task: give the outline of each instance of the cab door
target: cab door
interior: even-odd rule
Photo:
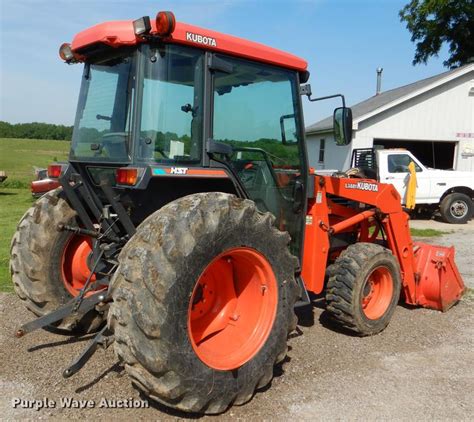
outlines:
[[[281,230],[288,231],[291,236],[290,249],[296,256],[300,256],[306,204],[305,197],[305,188],[307,171],[306,167],[298,87],[298,78],[296,72],[253,62],[218,55],[220,61],[226,61],[227,71],[213,71],[213,108],[212,141],[231,145],[233,152],[228,158],[233,169],[248,195],[262,212],[270,211],[276,218],[276,225]]]
[[[429,200],[430,188],[430,181],[428,176],[410,154],[401,152],[399,153],[391,153],[387,155],[387,169],[383,174],[385,175],[382,181],[383,183],[392,183],[402,198],[402,203],[406,205],[408,183],[410,176],[408,165],[413,161],[414,161],[417,180],[416,199],[416,203],[425,203]]]

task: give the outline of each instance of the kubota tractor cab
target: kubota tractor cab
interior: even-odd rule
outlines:
[[[386,328],[400,296],[408,303],[445,310],[459,299],[464,287],[453,261],[453,249],[414,245],[394,187],[360,179],[316,176],[308,167],[301,96],[311,97],[305,60],[259,44],[174,21],[172,12],[160,12],[155,19],[101,23],[76,35],[71,44],[62,44],[59,55],[68,63],[85,63],[68,166],[52,168],[59,176],[62,187],[45,195],[25,214],[12,241],[11,273],[16,292],[39,318],[20,327],[18,337],[48,324],[75,334],[101,330],[79,358],[63,373],[67,377],[77,373],[99,344],[106,346],[115,340],[115,351],[135,385],[155,400],[186,411],[219,413],[232,404],[243,404],[272,379],[274,365],[285,359],[287,335],[296,327],[295,305],[310,304],[308,293],[326,294],[327,310],[336,321],[360,335],[372,335]],[[351,112],[344,105],[334,113],[336,141],[346,145],[351,139]]]

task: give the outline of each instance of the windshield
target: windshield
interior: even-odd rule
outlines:
[[[125,162],[130,161],[131,139],[131,120],[133,104],[135,55],[131,56],[116,58],[104,64],[86,64],[81,87],[70,156],[70,160],[84,159],[88,161]]]
[[[144,75],[140,127],[140,137],[137,143],[137,151],[136,155],[138,160],[162,163],[185,163],[200,162],[202,146],[202,131],[203,109],[202,105],[203,91],[203,52],[187,47],[175,45],[160,46],[156,47],[145,45],[142,49],[144,64]]]

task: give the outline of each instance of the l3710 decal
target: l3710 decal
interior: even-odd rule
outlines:
[[[350,189],[354,189],[366,191],[378,192],[378,184],[360,181],[356,183],[347,183],[345,184],[345,188]]]

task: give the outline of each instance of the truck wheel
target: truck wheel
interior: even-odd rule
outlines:
[[[37,316],[43,316],[55,310],[69,301],[78,294],[87,279],[89,272],[87,261],[91,248],[90,239],[57,229],[58,224],[74,224],[75,213],[61,196],[61,187],[42,196],[24,215],[20,221],[11,243],[10,271],[15,291],[27,308]],[[67,317],[54,326],[62,330],[85,333],[94,331],[105,321],[105,317],[94,310],[86,313]]]
[[[349,246],[338,258],[333,265],[332,274],[328,282],[326,296],[327,310],[338,323],[361,336],[373,335],[383,330],[389,323],[399,299],[401,284],[401,277],[398,262],[389,250],[379,245],[368,243],[357,243]]]
[[[464,224],[468,222],[472,216],[473,210],[473,206],[472,199],[468,195],[461,193],[455,192],[448,195],[441,201],[440,210],[442,218],[445,222],[453,224]]]
[[[107,322],[115,334],[115,351],[135,385],[153,399],[182,411],[212,414],[223,412],[232,404],[243,404],[251,399],[256,389],[266,386],[272,379],[274,365],[285,358],[287,350],[287,336],[297,325],[293,308],[299,291],[294,275],[298,260],[288,252],[289,235],[274,228],[272,214],[259,212],[254,203],[228,194],[214,192],[190,195],[170,203],[147,218],[121,252],[118,269],[111,283],[112,302]]]

